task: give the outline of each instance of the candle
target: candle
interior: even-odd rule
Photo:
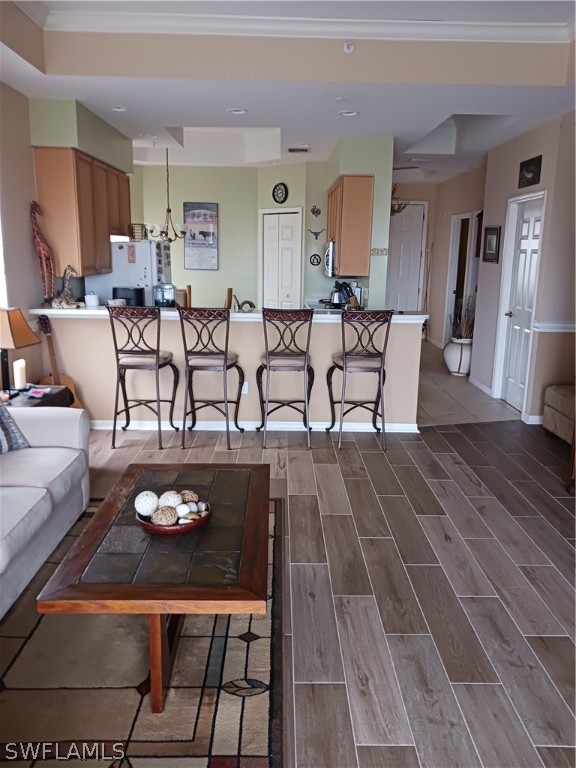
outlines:
[[[14,387],[19,390],[25,389],[26,384],[26,364],[24,359],[18,359],[13,362]]]

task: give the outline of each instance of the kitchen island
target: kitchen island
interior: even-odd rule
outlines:
[[[105,307],[75,309],[30,309],[31,316],[48,315],[59,369],[74,379],[79,398],[89,412],[93,429],[111,429],[114,404],[116,370],[108,312]],[[417,408],[422,326],[428,315],[419,313],[394,314],[390,331],[386,363],[385,405],[387,430],[393,432],[417,432]],[[241,398],[239,424],[250,431],[260,424],[260,410],[256,382],[256,372],[264,352],[264,342],[261,312],[231,312],[230,350],[238,353],[248,388]],[[317,430],[329,426],[331,420],[326,377],[333,353],[341,350],[341,328],[340,311],[319,311],[314,314],[311,341],[311,361],[316,375],[310,403],[310,424]],[[181,376],[174,415],[176,425],[181,423],[183,406],[184,354],[178,312],[173,309],[162,309],[161,348],[172,352]],[[377,386],[376,375],[350,375],[347,394],[353,398],[375,397]],[[285,407],[269,419],[268,429],[303,430],[302,418],[294,411]],[[303,389],[302,377],[297,374],[286,373],[272,377],[272,392],[281,397]],[[221,389],[221,374],[205,373],[195,379],[195,391],[199,399]],[[344,430],[372,431],[371,415],[359,408],[345,419]],[[197,429],[224,430],[223,417],[213,409],[207,408],[200,411]],[[156,429],[156,423],[145,408],[134,412],[130,429]],[[153,376],[139,375],[137,392],[141,395],[154,393]],[[169,372],[161,371],[161,382],[165,392],[170,387]],[[341,380],[338,373],[333,378],[336,393]],[[236,384],[235,372],[230,374],[231,392]],[[49,359],[45,348],[45,368],[49,373]],[[167,415],[163,413],[163,418],[169,430]]]

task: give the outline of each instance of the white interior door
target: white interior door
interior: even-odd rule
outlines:
[[[425,206],[421,203],[411,203],[401,213],[391,217],[389,244],[388,266],[386,288],[386,306],[398,310],[414,311],[421,309],[421,284],[423,264],[423,247]]]
[[[271,308],[299,308],[301,304],[301,213],[288,212],[286,213],[268,213],[263,216],[263,306]]]
[[[542,223],[543,205],[542,197],[519,204],[513,256],[511,289],[508,312],[508,323],[504,370],[503,399],[518,410],[523,409],[527,380],[535,293]]]

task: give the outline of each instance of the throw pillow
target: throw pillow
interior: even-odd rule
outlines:
[[[28,442],[13,419],[6,406],[0,403],[0,454],[25,448],[30,446]]]

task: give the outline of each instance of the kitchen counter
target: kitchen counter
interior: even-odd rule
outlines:
[[[64,320],[69,319],[109,319],[107,307],[100,306],[93,308],[63,309],[54,309],[50,308],[29,310],[29,314],[34,316],[45,315],[52,319]],[[313,322],[330,323],[340,324],[341,310],[333,309],[326,309],[320,304],[310,304],[309,307],[314,309]],[[416,312],[401,312],[394,315],[392,319],[392,324],[423,324],[429,315]],[[262,313],[256,310],[251,312],[231,311],[231,322],[262,323]],[[178,321],[178,314],[175,308],[161,308],[162,321]]]
[[[30,309],[31,316],[47,315],[50,319],[59,371],[73,377],[80,400],[89,411],[93,428],[111,428],[116,371],[107,307],[72,309]],[[386,367],[387,375],[385,389],[387,424],[389,432],[417,432],[416,422],[422,327],[428,315],[419,313],[394,314],[390,331]],[[261,312],[233,312],[231,314],[230,349],[239,354],[239,362],[245,373],[248,390],[241,398],[239,421],[248,430],[260,424],[260,411],[256,383],[256,372],[264,352]],[[332,362],[332,354],[341,350],[341,312],[337,310],[320,310],[314,313],[310,355],[316,375],[310,403],[312,427],[318,430],[328,425],[331,419],[325,375]],[[170,351],[181,375],[175,410],[176,424],[181,420],[183,403],[184,355],[178,313],[175,309],[162,309],[161,346]],[[376,376],[351,374],[349,382],[349,397],[360,399],[375,396]],[[271,391],[282,398],[302,389],[302,376],[292,373],[272,376]],[[269,429],[303,430],[301,417],[290,409],[282,409],[269,420]],[[197,398],[202,399],[222,387],[221,375],[209,372],[197,377]],[[371,431],[371,418],[368,412],[358,410],[345,419],[345,430]],[[216,410],[203,409],[197,429],[220,430],[225,426],[222,417]],[[148,413],[143,409],[133,412],[132,429],[157,429]],[[139,374],[137,388],[140,396],[152,394],[154,377]],[[169,372],[161,371],[162,389],[169,385]],[[47,373],[50,369],[47,350],[44,346],[44,366]],[[235,373],[230,373],[229,383],[232,388],[236,385]],[[337,389],[340,381],[338,372],[333,383]],[[167,414],[162,414],[167,427]]]

